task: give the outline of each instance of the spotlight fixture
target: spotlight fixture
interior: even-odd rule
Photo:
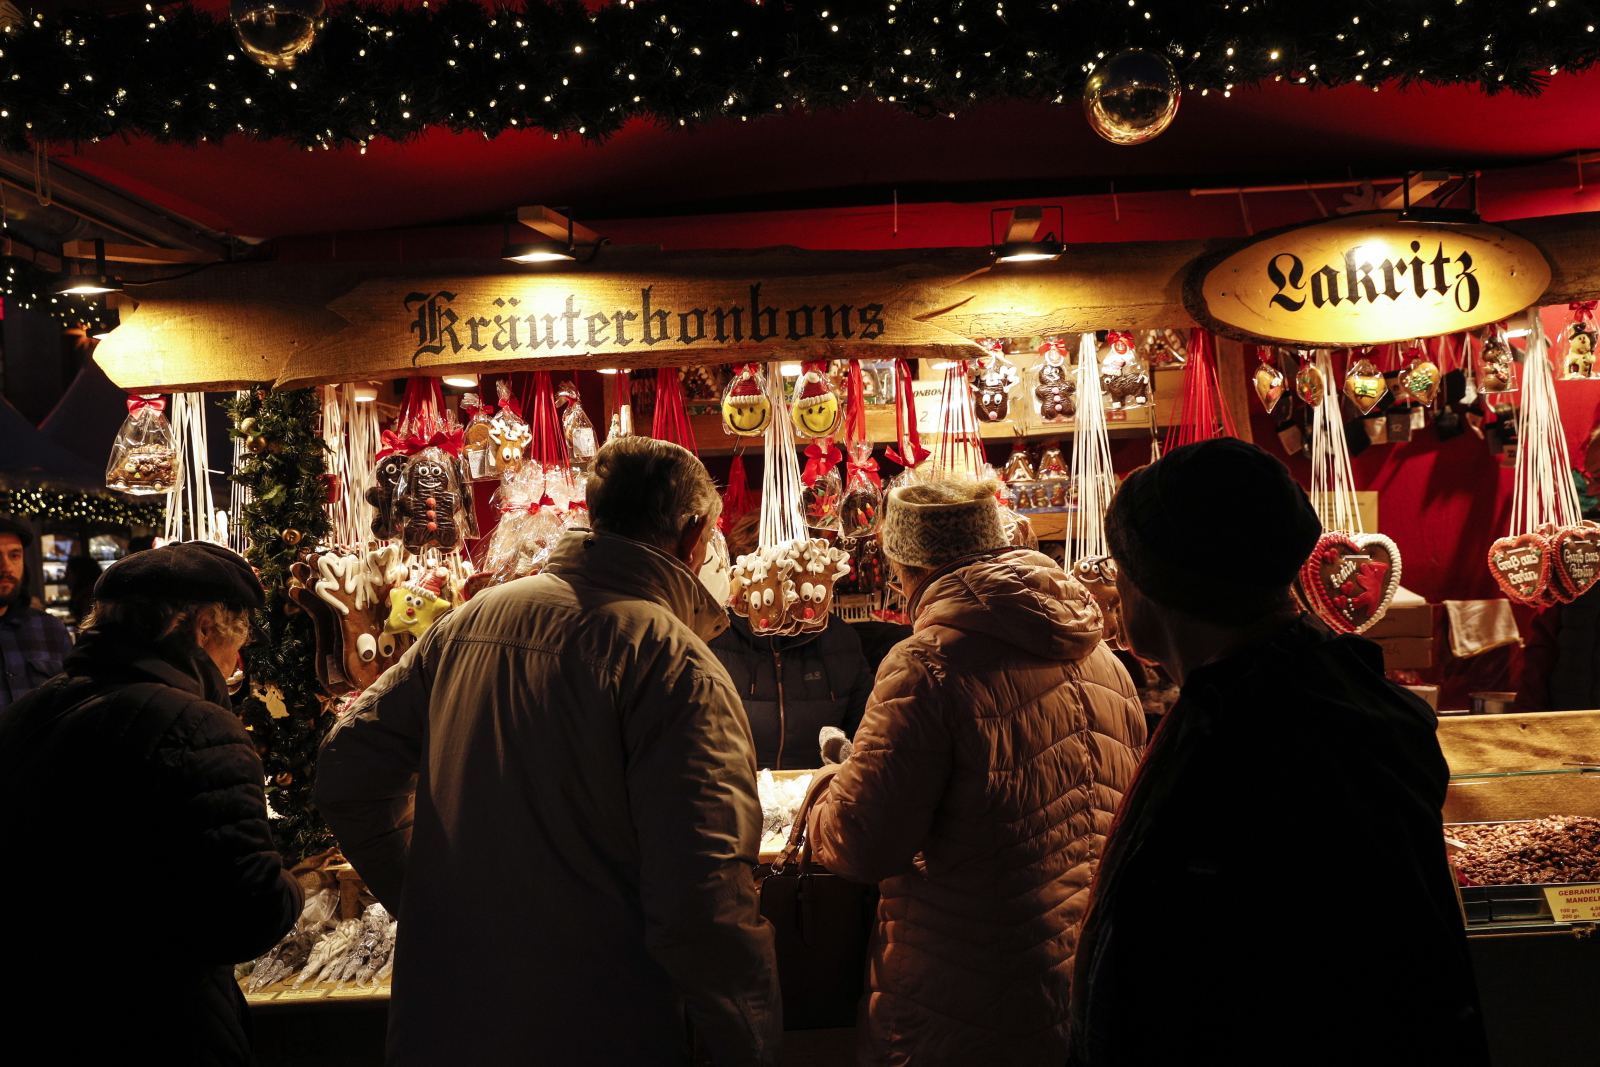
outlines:
[[[1400,207],[1400,220],[1452,224],[1472,224],[1480,221],[1477,179],[1477,171],[1408,171],[1402,179],[1400,186],[1379,201],[1378,206],[1385,209]],[[1462,207],[1446,207],[1447,202],[1463,191],[1467,192],[1467,205]],[[1417,202],[1431,195],[1436,198],[1434,206],[1421,206]]]
[[[378,389],[376,385],[370,384],[359,384],[354,386],[352,399],[356,402],[368,403],[375,402],[378,398]]]
[[[513,262],[528,263],[568,262],[577,260],[580,246],[591,249],[590,260],[603,242],[598,234],[575,222],[568,216],[543,206],[518,207],[507,221],[502,258]],[[512,242],[509,231],[511,221],[516,221],[543,235],[546,239],[530,242]]]
[[[462,389],[474,389],[478,387],[479,383],[478,375],[469,373],[444,374],[442,381],[444,385]]]
[[[1064,231],[1064,211],[1058,206],[1045,207],[1025,205],[1012,208],[996,208],[991,211],[990,238],[992,252],[997,262],[1006,263],[1034,262],[1059,259],[1064,251],[1064,246],[1054,233],[1048,233],[1041,239],[1035,240],[1035,236],[1041,224],[1044,210],[1055,210],[1058,214],[1060,228]],[[996,241],[995,217],[1006,212],[1006,225],[1003,239]]]
[[[786,377],[797,377],[801,374],[802,368],[800,364],[796,363],[786,363],[780,365],[780,373]]]
[[[615,375],[619,373],[619,369],[615,368],[598,368],[597,373],[605,375]]]
[[[502,258],[511,262],[526,263],[573,261],[577,258],[573,247],[558,241],[514,242],[506,244],[502,251]]]
[[[95,273],[91,275],[68,275],[55,287],[54,292],[63,295],[92,295],[122,291],[123,286],[120,280],[107,274],[105,263],[104,240],[97,237],[94,241],[95,251]]]

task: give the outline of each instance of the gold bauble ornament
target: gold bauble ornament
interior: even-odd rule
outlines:
[[[1096,65],[1087,79],[1083,99],[1085,114],[1092,129],[1106,140],[1122,145],[1134,145],[1150,140],[1164,131],[1175,117],[1181,98],[1180,84],[1171,63],[1161,55],[1140,49],[1127,49]]]

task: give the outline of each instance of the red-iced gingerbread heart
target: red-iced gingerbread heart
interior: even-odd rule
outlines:
[[[1590,590],[1600,578],[1600,524],[1586,521],[1578,524],[1561,527],[1551,539],[1551,563],[1555,581],[1561,588],[1562,600],[1571,602]]]
[[[1499,539],[1491,545],[1488,557],[1489,568],[1494,579],[1510,599],[1527,604],[1538,604],[1550,578],[1552,547],[1543,536],[1533,532]]]
[[[1384,535],[1326,531],[1300,571],[1300,584],[1310,607],[1330,628],[1340,633],[1362,633],[1384,615],[1400,583],[1401,563],[1399,550],[1392,540]]]

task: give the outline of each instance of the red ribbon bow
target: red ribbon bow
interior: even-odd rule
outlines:
[[[844,457],[830,438],[812,440],[805,450],[807,461],[802,477],[806,487],[813,487],[818,479],[840,463]]]
[[[1107,341],[1116,354],[1125,355],[1133,350],[1133,338],[1131,332],[1108,331]]]
[[[1065,359],[1069,358],[1070,352],[1068,342],[1060,339],[1046,339],[1038,346],[1037,353],[1042,357],[1053,352]]]
[[[870,481],[873,486],[881,488],[881,480],[876,459],[869,455],[864,461],[858,462],[852,457],[847,464],[847,472],[852,482],[858,474]]]
[[[438,431],[421,447],[437,447],[456,457],[460,456],[464,441],[464,434],[462,430],[458,429],[453,431]]]
[[[415,438],[404,438],[391,430],[386,430],[381,433],[381,438],[383,446],[375,456],[375,461],[379,461],[391,455],[398,454],[409,455],[414,453],[422,443]]]
[[[1579,321],[1585,321],[1594,322],[1596,317],[1596,308],[1600,305],[1600,301],[1575,301],[1568,304],[1569,309]]]
[[[983,339],[977,343],[988,352],[997,355],[1004,355],[1005,343],[1003,339]]]
[[[150,408],[159,413],[164,411],[166,404],[165,397],[160,395],[144,396],[129,394],[126,401],[127,411],[130,415],[142,408]]]

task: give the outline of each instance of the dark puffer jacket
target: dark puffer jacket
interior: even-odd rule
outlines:
[[[860,723],[873,683],[873,674],[862,652],[861,642],[853,628],[834,617],[822,632],[786,637],[770,637],[753,635],[745,618],[730,615],[730,627],[708,643],[728,671],[749,718],[759,768],[802,769],[820,767],[819,732],[825,726],[839,727],[850,737]]]
[[[263,770],[249,735],[230,709],[223,679],[212,662],[187,638],[154,645],[87,630],[57,676],[0,713],[0,851],[14,866],[0,882],[0,913],[10,917],[0,962],[18,980],[7,997],[6,1044],[51,1050],[50,1062],[81,1063],[149,1059],[184,1067],[249,1064],[248,1018],[231,967],[270,949],[298,917],[302,895],[274,849],[263,790]]]

